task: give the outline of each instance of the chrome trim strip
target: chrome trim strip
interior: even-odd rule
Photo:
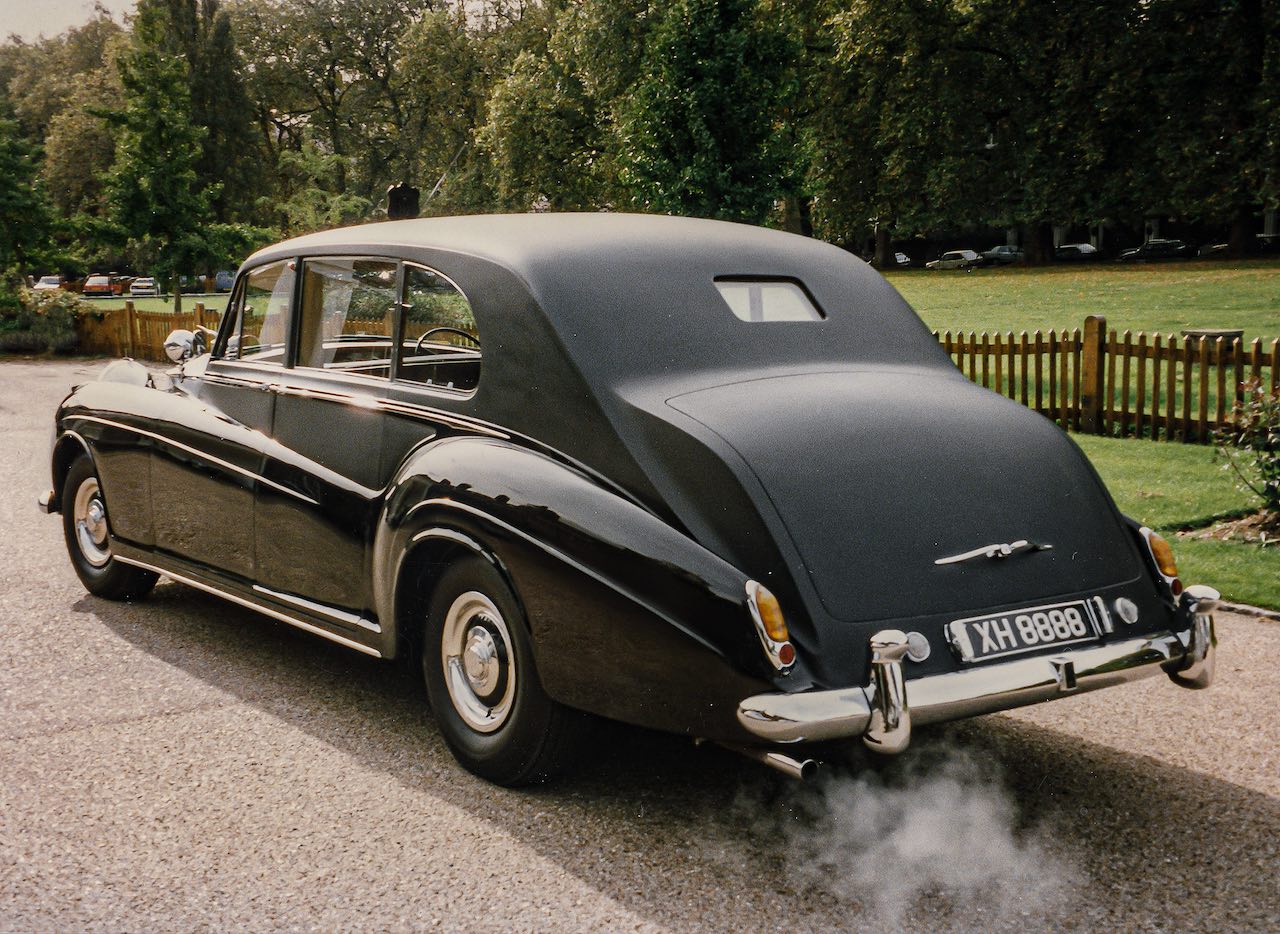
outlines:
[[[166,568],[136,559],[114,554],[113,558],[124,563],[162,574],[176,581],[196,588],[313,634],[368,655],[379,658],[383,655],[376,649],[300,620],[248,599]]]
[[[1097,615],[1101,628],[1106,634],[1112,634],[1115,630],[1114,623],[1103,599],[1099,596],[1094,595],[1092,600],[1096,608]]]
[[[209,461],[315,506],[320,506],[319,501],[266,478],[259,474],[187,445],[168,437],[133,426],[95,416],[77,415],[75,419],[94,422],[132,432],[172,446]]]
[[[934,560],[934,565],[945,565],[963,562],[974,558],[983,557],[991,559],[1002,559],[1023,551],[1033,551],[1052,550],[1053,546],[1048,544],[1033,544],[1026,540],[1018,540],[1011,543],[998,543],[982,546],[963,553]]]
[[[1062,695],[1058,670],[1063,661],[1071,661],[1075,670],[1076,694],[1159,674],[1169,662],[1182,659],[1187,653],[1178,634],[1170,632],[1049,656],[1039,656],[905,681],[905,692],[912,725],[936,723],[1027,705]],[[869,686],[790,694],[776,693],[748,697],[738,705],[738,722],[757,738],[775,743],[845,739],[865,734],[879,705],[875,683]]]
[[[328,617],[347,626],[362,628],[375,633],[381,633],[383,628],[377,623],[369,620],[360,615],[347,612],[291,594],[267,588],[255,583],[252,588],[257,592],[276,600],[292,604],[317,615]]]
[[[496,429],[482,422],[419,404],[384,398],[374,400],[374,405],[392,414],[413,418],[423,419],[448,425],[502,440],[510,440],[512,436],[508,433]]]

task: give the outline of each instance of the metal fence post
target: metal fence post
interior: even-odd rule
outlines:
[[[1088,434],[1101,434],[1103,426],[1102,409],[1105,386],[1105,352],[1106,320],[1104,316],[1090,315],[1085,319],[1081,373],[1081,432]]]

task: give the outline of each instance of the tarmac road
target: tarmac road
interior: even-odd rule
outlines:
[[[490,931],[1003,929],[1280,930],[1280,623],[1220,615],[1219,684],[1205,693],[1181,690],[1162,678],[937,730],[882,773],[835,773],[804,787],[729,753],[635,730],[606,730],[589,762],[554,786],[515,792],[488,786],[455,766],[408,674],[168,581],[138,605],[115,604],[86,596],[66,561],[58,520],[38,514],[33,498],[46,482],[50,416],[70,384],[101,362],[0,363],[0,930],[431,929]]]

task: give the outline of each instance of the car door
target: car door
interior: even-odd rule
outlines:
[[[156,548],[223,573],[249,581],[255,578],[254,499],[261,478],[273,411],[272,388],[283,372],[294,288],[295,263],[284,259],[250,270],[238,284],[212,356],[203,372],[183,380],[178,387],[190,400],[170,423],[155,427],[159,437],[150,462]]]
[[[273,390],[274,414],[264,466],[264,483],[259,485],[254,518],[258,590],[265,595],[323,617],[335,627],[353,631],[377,629],[370,610],[368,556],[373,520],[387,480],[380,467],[384,414],[380,406],[390,383],[393,339],[399,311],[397,261],[378,257],[322,256],[302,258],[293,361],[282,371]]]
[[[467,431],[466,423],[453,414],[465,409],[479,382],[482,357],[479,333],[471,303],[456,283],[445,274],[422,265],[405,263],[403,269],[402,323],[398,333],[396,368],[388,399],[382,456],[383,474],[389,477],[413,448],[444,432]]]

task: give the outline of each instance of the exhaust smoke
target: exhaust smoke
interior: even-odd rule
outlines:
[[[1044,827],[1024,826],[998,767],[973,753],[938,742],[910,751],[878,772],[865,769],[853,773],[826,771],[808,785],[788,785],[767,801],[759,791],[741,793],[736,806],[755,836],[771,837],[775,853],[781,839],[786,878],[803,893],[821,894],[858,905],[857,928],[896,930],[919,923],[932,929],[985,930],[1020,926],[1059,914],[1081,877],[1054,849]]]

